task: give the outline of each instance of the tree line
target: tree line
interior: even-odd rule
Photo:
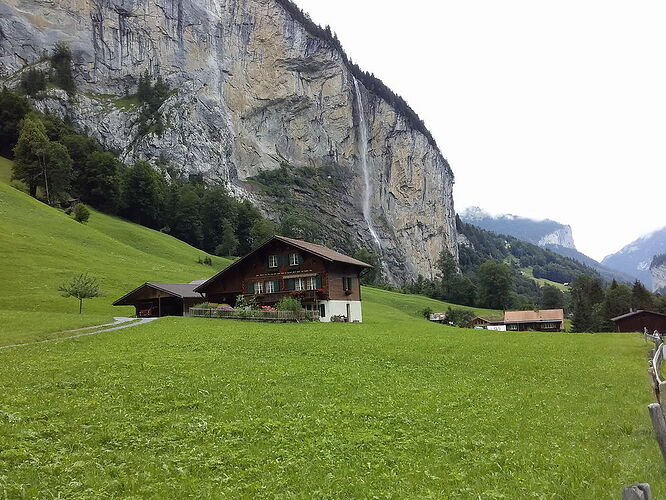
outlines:
[[[632,286],[614,280],[607,286],[600,280],[588,275],[580,275],[574,281],[571,287],[571,302],[572,324],[573,331],[580,332],[594,332],[615,331],[615,326],[611,319],[633,310],[648,310],[666,313],[666,297],[652,293],[638,280],[634,282]]]
[[[107,214],[118,215],[142,225],[168,233],[200,249],[220,255],[237,255],[246,253],[277,231],[278,226],[268,220],[248,201],[240,201],[232,197],[223,184],[205,184],[196,178],[192,179],[162,164],[154,166],[144,161],[137,161],[131,165],[125,165],[113,152],[105,150],[97,141],[76,131],[69,121],[53,115],[40,113],[34,109],[24,95],[4,88],[0,93],[0,154],[14,160],[13,178],[24,183],[29,194],[54,206],[69,198],[76,198]]]

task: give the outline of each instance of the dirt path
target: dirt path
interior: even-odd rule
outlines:
[[[45,343],[66,340],[88,336],[96,335],[102,333],[128,328],[151,322],[160,318],[142,318],[136,321],[136,318],[116,317],[114,323],[110,323],[96,326],[82,328],[74,330],[66,330],[58,333],[74,332],[84,330],[89,330],[97,328],[102,328],[101,330],[96,330],[65,337],[54,338],[25,343],[2,346],[0,346],[0,350]],[[103,328],[107,326],[110,328]]]

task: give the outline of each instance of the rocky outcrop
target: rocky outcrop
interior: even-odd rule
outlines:
[[[566,248],[575,249],[575,244],[573,239],[572,230],[569,225],[565,225],[560,228],[542,237],[537,243],[539,246],[546,247],[549,245],[555,245]]]
[[[658,291],[663,294],[666,289],[666,262],[656,266],[651,267],[650,271],[652,279],[652,287],[653,291]]]
[[[441,152],[394,107],[359,82],[360,103],[354,91],[354,77],[345,58],[329,42],[313,35],[275,0],[10,0],[0,5],[0,76],[11,82],[26,65],[38,63],[57,40],[65,40],[73,51],[78,92],[74,100],[55,92],[39,106],[69,116],[76,125],[98,139],[107,147],[121,152],[127,162],[137,159],[160,160],[206,178],[227,182],[235,194],[253,199],[270,217],[281,218],[280,209],[245,181],[260,172],[286,165],[296,168],[334,169],[345,184],[337,201],[329,193],[299,192],[299,199],[314,211],[312,220],[338,221],[345,230],[342,235],[333,227],[329,238],[334,245],[361,245],[382,253],[388,275],[397,282],[421,274],[432,277],[434,263],[443,248],[457,255],[456,234],[452,196],[453,175]],[[153,133],[140,135],[137,121],[138,109],[122,96],[135,90],[140,72],[162,75],[174,90],[160,110],[167,130],[160,136]],[[367,147],[362,147],[359,130],[361,108],[367,128]],[[371,226],[363,215],[363,197],[369,196]],[[368,182],[364,182],[361,153],[367,151]],[[377,240],[369,233],[373,225]]]

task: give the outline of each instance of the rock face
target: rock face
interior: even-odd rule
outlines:
[[[566,248],[575,249],[575,244],[573,239],[572,230],[568,224],[544,236],[536,243],[540,246],[545,247],[549,245],[555,245]]]
[[[57,40],[65,40],[73,51],[78,94],[71,102],[63,93],[54,92],[38,106],[70,117],[73,122],[107,147],[121,152],[127,163],[137,159],[159,160],[211,180],[223,180],[236,195],[254,200],[271,218],[280,219],[280,209],[244,181],[262,171],[288,165],[296,168],[333,169],[345,183],[339,194],[299,192],[299,199],[324,225],[337,220],[346,234],[338,235],[337,226],[330,228],[332,245],[341,246],[344,241],[382,253],[387,276],[397,282],[421,274],[432,277],[434,263],[443,248],[458,256],[452,196],[453,173],[439,150],[391,105],[359,82],[355,93],[354,77],[341,54],[325,40],[315,37],[275,0],[6,0],[0,6],[0,76],[11,83],[25,66],[40,61]],[[163,77],[174,91],[160,109],[167,130],[160,136],[153,133],[138,135],[138,108],[121,97],[135,91],[139,76],[144,70]],[[367,145],[361,145],[360,120],[365,121]],[[369,197],[370,225],[363,213],[363,199]],[[365,182],[362,168],[364,151],[369,181]]]
[[[666,291],[666,262],[656,266],[651,266],[650,270],[652,281],[652,287],[653,291],[658,291],[663,294],[664,291]]]

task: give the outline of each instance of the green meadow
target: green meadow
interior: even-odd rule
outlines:
[[[363,288],[364,324],[268,324],[187,318],[163,318],[149,324],[65,341],[69,330],[108,322],[112,316],[131,314],[131,309],[111,307],[110,302],[144,281],[187,281],[212,275],[230,262],[213,256],[213,267],[196,263],[205,254],[169,236],[94,211],[85,226],[0,182],[0,346],[49,339],[54,341],[0,350],[0,498],[368,498],[619,498],[623,485],[649,481],[656,499],[666,495],[664,467],[645,407],[652,400],[645,374],[646,347],[639,335],[511,333],[459,329],[430,323],[419,316],[419,310],[427,306],[442,312],[448,305],[428,298]],[[99,278],[106,296],[84,302],[84,315],[79,315],[76,300],[60,297],[56,286],[73,274],[87,271]],[[496,315],[498,311],[476,310],[481,315]]]

